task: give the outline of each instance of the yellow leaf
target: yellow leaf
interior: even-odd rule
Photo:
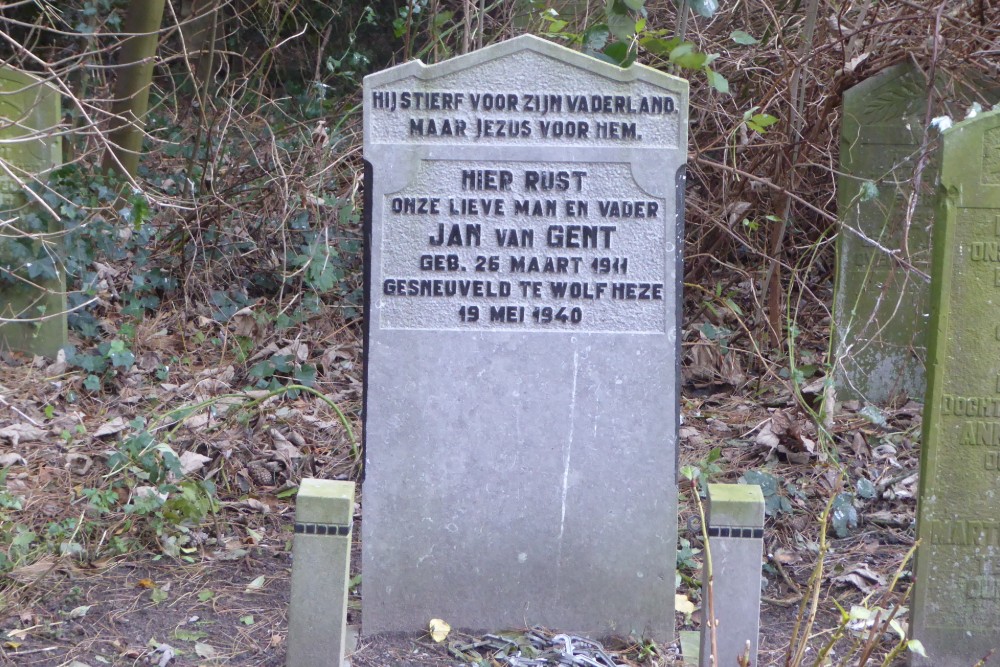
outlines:
[[[8,641],[4,643],[4,647],[9,649],[16,650],[22,645],[18,642]]]
[[[695,610],[695,606],[693,602],[691,602],[687,596],[683,594],[675,594],[675,610],[678,612],[683,613],[686,617],[691,615]]]
[[[429,627],[430,636],[435,642],[440,643],[446,639],[452,627],[446,622],[444,620],[435,618],[430,620]]]

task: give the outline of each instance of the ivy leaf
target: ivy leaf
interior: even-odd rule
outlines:
[[[735,43],[743,45],[754,45],[759,43],[759,41],[747,32],[740,30],[736,30],[730,33],[731,38]]]
[[[670,57],[670,61],[683,68],[690,69],[698,69],[708,64],[708,56],[702,52],[693,51],[693,44],[683,44],[671,52]]]
[[[634,50],[630,49],[627,43],[623,42],[615,42],[607,47],[603,52],[612,59],[614,63],[622,67],[626,67],[632,64],[635,59],[635,54]]]
[[[871,481],[863,477],[858,479],[856,487],[858,496],[865,499],[872,499],[876,497],[877,493],[877,489]]]
[[[592,55],[603,50],[609,38],[610,34],[609,27],[605,24],[597,24],[587,29],[583,36],[583,43],[584,51]]]
[[[548,26],[548,32],[553,33],[559,33],[568,25],[567,21],[559,19],[551,20]]]
[[[636,23],[634,19],[627,13],[609,12],[607,15],[607,26],[611,34],[621,41],[627,41],[631,40],[635,33]]]
[[[877,186],[872,180],[866,180],[861,183],[860,190],[860,200],[863,202],[871,201],[879,196],[879,191]]]
[[[640,40],[640,45],[649,52],[661,56],[669,56],[670,52],[678,46],[682,41],[678,38],[674,38],[667,40],[655,37],[645,37]]]
[[[623,0],[624,4],[630,9],[637,12],[642,11],[644,8],[645,0]]]
[[[746,123],[749,128],[761,134],[766,133],[766,128],[778,122],[778,118],[769,114],[764,113],[762,114],[755,114],[748,119],[747,119]]]
[[[849,493],[840,493],[834,500],[831,510],[831,522],[836,535],[841,538],[846,537],[849,533],[851,528],[857,527],[858,521],[858,515],[853,503],[853,494]]]
[[[723,94],[730,94],[729,82],[724,76],[716,72],[710,68],[706,68],[705,71],[708,82],[714,89]]]
[[[128,368],[132,366],[135,361],[134,355],[125,345],[124,341],[118,340],[111,341],[108,357],[115,368]]]

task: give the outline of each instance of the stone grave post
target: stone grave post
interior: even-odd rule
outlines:
[[[61,246],[61,239],[37,240],[26,239],[18,222],[28,202],[25,189],[37,180],[44,180],[46,173],[61,163],[61,140],[56,130],[61,118],[59,95],[53,87],[32,75],[4,65],[0,70],[0,345],[19,351],[53,357],[67,342],[65,275],[60,254],[56,249]],[[31,269],[32,260],[44,266],[47,275]],[[25,259],[26,252],[34,257]]]
[[[929,658],[913,657],[913,664],[940,667],[968,667],[993,650],[1000,650],[1000,111],[992,111],[963,122],[943,133],[940,206],[934,234],[927,392],[924,412],[918,509],[918,537],[921,542],[917,553],[911,634],[923,644]]]
[[[312,479],[302,479],[296,499],[287,660],[286,667],[341,667],[348,641],[346,622],[355,491],[354,482]]]
[[[736,666],[738,657],[748,655],[749,667],[757,667],[765,504],[760,487],[756,485],[728,484],[708,484],[707,515],[707,530],[713,569],[713,592],[718,656],[712,657],[711,630],[707,620],[701,626],[700,663],[703,667]],[[702,601],[703,614],[708,615],[708,601]]]
[[[367,77],[364,84],[367,244],[367,307],[363,548],[363,634],[424,630],[432,617],[469,631],[537,625],[598,636],[635,634],[659,640],[672,639],[676,533],[677,381],[683,175],[686,156],[687,82],[643,66],[619,68],[532,36],[523,36],[438,64],[408,63]]]
[[[946,87],[940,80],[931,95],[924,75],[910,62],[888,68],[845,92],[841,125],[840,170],[837,185],[838,209],[844,228],[838,233],[832,359],[837,399],[861,399],[880,404],[903,396],[922,400],[925,387],[926,334],[928,318],[931,239],[940,156],[935,141],[929,144],[914,213],[906,225],[908,201],[913,190],[915,166],[921,155],[929,99],[934,99],[935,115],[945,113],[961,118],[976,97],[975,90],[994,90],[988,85]],[[876,186],[872,192],[866,182]]]

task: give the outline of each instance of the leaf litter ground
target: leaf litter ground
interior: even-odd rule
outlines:
[[[34,530],[36,541],[19,552],[6,537],[3,549],[19,558],[0,580],[0,663],[23,665],[284,665],[295,485],[304,476],[350,480],[358,474],[350,436],[326,404],[310,394],[272,398],[241,419],[217,408],[236,399],[223,398],[212,408],[185,415],[171,442],[194,476],[209,476],[218,487],[219,512],[195,530],[181,558],[170,558],[118,510],[100,517],[100,529],[80,535],[52,533],[52,525],[71,527],[89,517],[82,489],[107,486],[108,458],[135,417],[242,391],[253,382],[246,373],[255,358],[282,351],[317,368],[316,387],[347,413],[358,439],[362,365],[358,329],[336,324],[336,318],[318,318],[293,331],[259,333],[257,351],[240,361],[225,341],[225,328],[209,320],[166,312],[143,324],[133,350],[139,362],[130,372],[106,379],[106,392],[94,395],[83,389],[84,373],[62,365],[7,356],[0,365],[0,459],[7,470],[5,497],[18,500],[20,509],[4,507],[5,530]],[[760,665],[783,664],[794,621],[816,559],[820,513],[831,494],[846,493],[839,520],[833,524],[811,650],[821,648],[838,619],[837,606],[879,601],[913,541],[920,406],[911,403],[886,411],[846,404],[833,423],[838,458],[847,467],[843,485],[828,452],[819,451],[814,428],[778,378],[749,382],[719,345],[707,345],[702,335],[687,342],[682,412],[681,463],[697,466],[710,481],[762,483],[768,500],[764,601],[761,618]],[[351,660],[355,666],[468,664],[457,656],[499,656],[500,650],[483,639],[454,631],[440,644],[427,636],[362,638]],[[677,629],[699,629],[701,602],[698,591],[701,539],[689,490],[682,491],[679,536],[685,546],[678,569],[683,580],[678,592],[696,605],[693,614],[677,613]],[[620,665],[675,665],[677,647],[633,644],[606,646]],[[164,381],[154,375],[165,357],[181,352],[186,360]],[[117,555],[109,547],[113,538],[143,540],[144,548]],[[362,619],[359,585],[351,589],[349,622],[356,627]],[[359,574],[360,544],[354,544],[353,577]],[[360,537],[363,497],[356,515],[356,540]],[[69,555],[59,555],[61,544],[78,544]],[[561,629],[538,629],[539,636],[551,638]],[[444,619],[459,627],[462,619]]]

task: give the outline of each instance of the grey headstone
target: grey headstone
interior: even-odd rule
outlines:
[[[10,67],[0,67],[0,274],[0,344],[19,351],[52,357],[67,343],[65,277],[58,248],[62,245],[57,235],[42,247],[42,240],[25,243],[19,222],[28,201],[24,188],[38,181],[61,162],[61,141],[56,129],[60,119],[60,98],[54,88],[31,75]],[[53,261],[58,274],[57,279],[31,275],[22,254],[14,251],[14,244],[27,247],[46,261]]]
[[[902,398],[922,399],[925,387],[925,369],[931,239],[939,165],[937,142],[932,140],[921,180],[921,189],[909,227],[905,223],[907,203],[914,186],[914,170],[923,139],[929,93],[925,75],[910,62],[889,68],[845,92],[841,127],[840,172],[837,183],[838,209],[845,228],[838,234],[836,283],[834,296],[833,359],[837,399],[862,399],[879,404]],[[982,86],[957,85],[949,87],[940,82],[934,92],[935,113],[962,117]],[[874,184],[878,195],[863,192],[866,182]],[[895,251],[902,262],[891,258],[887,251]]]
[[[677,378],[683,170],[686,157],[687,82],[643,66],[616,67],[531,36],[523,36],[434,66],[411,62],[365,78],[366,214],[370,216],[363,548],[363,634],[424,630],[433,616],[468,630],[541,625],[598,636],[635,633],[661,640],[672,637],[676,518]]]
[[[993,111],[959,124],[944,133],[941,175],[942,206],[935,226],[927,394],[924,411],[918,508],[918,547],[914,588],[912,636],[922,642],[929,658],[914,658],[913,664],[940,667],[964,667],[978,663],[991,651],[1000,651],[1000,323],[1000,111]]]

